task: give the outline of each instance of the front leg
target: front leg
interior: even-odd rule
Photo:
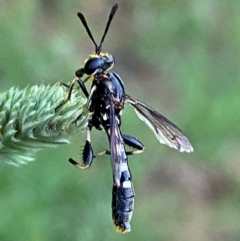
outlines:
[[[87,99],[89,95],[85,85],[84,82],[87,80],[83,81],[79,78],[75,78],[70,85],[68,85],[64,83],[61,82],[61,86],[62,85],[66,87],[70,89],[69,90],[67,98],[60,103],[55,109],[55,113],[56,112],[64,105],[69,101],[70,101],[73,89],[74,86],[76,82],[78,83],[82,91],[86,97]]]
[[[69,91],[66,99],[65,99],[55,108],[55,112],[56,112],[64,105],[69,101],[70,101],[73,89],[74,86],[76,81],[78,82],[78,80],[79,79],[75,78],[70,85],[68,85],[64,83],[61,82],[61,86],[62,85],[69,88]]]
[[[86,82],[88,78],[84,81],[83,81],[79,78],[75,81],[77,81],[82,91],[86,97],[87,99],[89,96],[89,94],[84,83],[85,82]]]

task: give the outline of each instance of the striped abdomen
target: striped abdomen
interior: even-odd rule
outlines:
[[[112,216],[116,229],[117,232],[123,232],[121,233],[130,232],[131,230],[130,222],[131,220],[132,214],[134,207],[134,193],[133,184],[131,181],[131,174],[126,162],[121,164],[125,166],[125,170],[121,173],[120,183],[119,187],[114,181],[114,183],[112,191]]]

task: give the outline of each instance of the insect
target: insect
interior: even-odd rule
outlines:
[[[144,103],[125,93],[124,85],[120,77],[114,72],[110,72],[114,65],[114,57],[110,54],[102,52],[102,45],[110,25],[119,5],[115,4],[112,8],[101,40],[99,46],[95,41],[85,19],[84,15],[79,12],[78,16],[90,38],[95,46],[95,53],[89,56],[83,67],[76,71],[76,77],[69,87],[70,88],[68,96],[61,105],[65,103],[70,99],[73,88],[76,81],[87,98],[87,108],[92,115],[89,120],[87,128],[87,138],[83,149],[82,162],[81,164],[70,158],[69,162],[81,169],[85,169],[90,167],[94,158],[98,155],[106,154],[110,155],[111,164],[113,173],[112,206],[112,216],[117,232],[125,233],[131,230],[130,223],[134,206],[134,192],[131,173],[128,164],[128,155],[141,153],[144,149],[144,145],[133,136],[122,134],[120,129],[121,123],[121,118],[120,113],[124,108],[125,103],[129,103],[135,110],[140,119],[144,121],[152,130],[156,136],[159,142],[165,144],[182,152],[192,152],[193,149],[188,139],[178,127],[161,114]],[[97,130],[104,130],[109,138],[110,150],[106,150],[101,153],[95,155],[91,145],[90,132],[94,126]],[[92,81],[92,85],[89,92],[84,84],[88,81]],[[133,151],[125,151],[125,145],[132,147]],[[82,78],[85,75],[86,77],[83,81]]]

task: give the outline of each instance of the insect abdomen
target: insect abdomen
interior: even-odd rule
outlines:
[[[130,222],[131,220],[132,214],[134,207],[134,191],[132,182],[129,180],[126,181],[126,183],[128,183],[127,187],[124,187],[124,182],[119,186],[118,187],[115,183],[113,186],[112,195],[112,215],[113,221],[116,227],[116,231],[124,233],[132,231],[131,230]]]

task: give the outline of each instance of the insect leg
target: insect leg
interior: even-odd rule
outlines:
[[[75,78],[72,82],[70,86],[61,82],[61,85],[65,85],[64,86],[69,88],[69,90],[67,98],[60,103],[55,109],[55,113],[56,112],[71,99],[71,97],[73,89],[75,82],[79,79]]]
[[[82,162],[81,164],[77,162],[71,158],[70,157],[69,162],[75,166],[76,167],[82,169],[86,169],[90,167],[92,163],[93,158],[95,157],[93,153],[93,150],[91,145],[90,136],[90,132],[91,130],[88,126],[87,133],[87,137],[86,142],[84,146],[82,157]]]
[[[127,151],[126,154],[129,155],[139,154],[143,152],[145,147],[144,146],[139,140],[134,137],[133,137],[129,135],[122,135],[122,137],[124,141],[125,144],[135,149],[131,151]]]
[[[86,82],[88,78],[84,81],[83,81],[79,78],[77,79],[76,80],[80,87],[82,91],[87,98],[89,97],[89,94],[84,83],[85,82]]]
[[[73,89],[74,86],[76,82],[78,83],[82,91],[86,97],[87,99],[89,95],[85,85],[84,82],[86,82],[89,78],[90,77],[86,78],[83,82],[80,78],[75,78],[70,85],[64,84],[66,83],[61,82],[61,86],[62,85],[66,87],[70,89],[69,90],[67,98],[60,103],[55,109],[55,113],[56,112],[64,105],[69,101],[70,101]]]
[[[126,151],[126,155],[132,155],[139,154],[143,152],[145,147],[144,146],[141,142],[134,137],[133,137],[129,135],[122,135],[123,141],[124,139],[124,144],[125,144],[135,149],[131,151]],[[110,151],[109,150],[106,150],[99,152],[94,155],[94,157],[105,155],[110,155]]]
[[[63,82],[60,82],[60,86],[63,86],[67,88],[70,88],[71,85],[67,84]]]

